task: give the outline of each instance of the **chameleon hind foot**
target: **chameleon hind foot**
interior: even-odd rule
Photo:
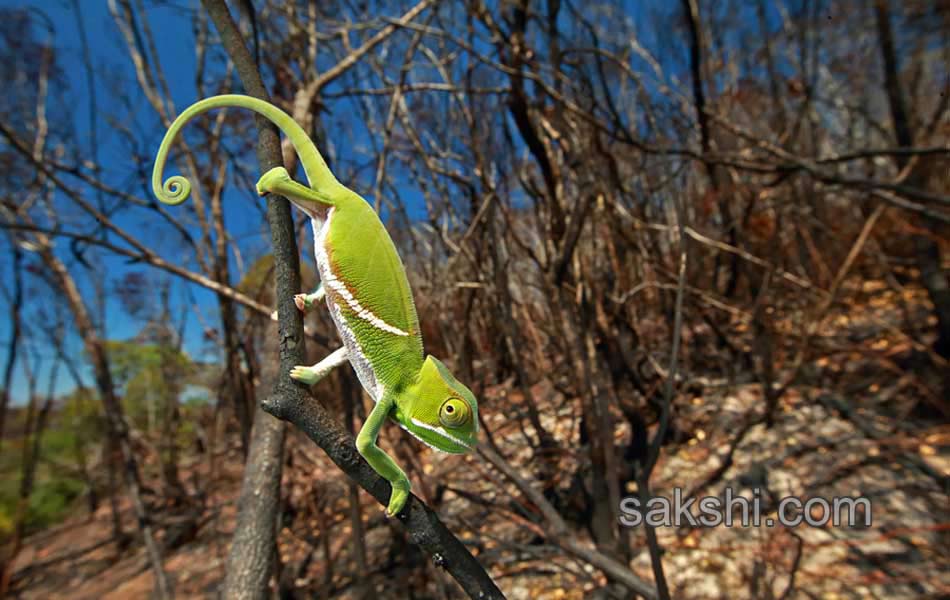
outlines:
[[[346,347],[341,347],[317,363],[311,366],[296,366],[291,369],[289,374],[291,378],[307,385],[312,385],[323,379],[332,370],[347,360]]]
[[[290,372],[290,377],[307,385],[312,385],[319,381],[320,377],[319,375],[313,367],[301,366],[294,366]]]

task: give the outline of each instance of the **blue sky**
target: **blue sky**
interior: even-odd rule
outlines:
[[[113,117],[154,124],[156,148],[163,133],[139,91],[128,54],[104,0],[77,0],[83,11],[78,16],[85,27],[97,83],[99,162],[107,168],[105,179],[112,185],[127,189],[132,177],[123,165],[128,165],[129,150],[108,120]],[[84,148],[88,147],[91,132],[89,112],[91,101],[83,57],[83,50],[74,2],[67,0],[44,2],[0,2],[3,8],[27,7],[38,14],[34,35],[37,40],[49,39],[44,23],[49,22],[57,52],[56,59],[66,78],[68,90],[65,96],[77,136]],[[181,107],[194,100],[195,90],[192,77],[174,77],[174,72],[193,73],[195,64],[191,23],[185,5],[149,7],[146,12],[149,23],[158,36],[158,52],[161,62],[170,73],[169,84],[176,104]],[[106,335],[114,340],[128,338],[139,330],[141,323],[129,317],[116,301],[112,299],[107,306]],[[89,251],[95,266],[104,270],[113,280],[124,272],[145,270],[102,252]],[[20,357],[26,354],[40,361],[40,390],[45,391],[47,377],[52,365],[53,352],[34,345],[27,349],[21,348]],[[150,230],[143,214],[130,213],[118,220],[130,231],[137,233],[142,240],[158,246],[167,245],[161,240],[149,241]],[[122,100],[109,93],[109,84],[102,80],[107,77],[125,79],[132,104],[143,109],[136,115],[130,115]],[[192,313],[186,329],[186,347],[195,355],[201,355],[201,332]],[[21,368],[17,368],[11,393],[15,404],[24,402],[27,394],[26,379]],[[81,266],[71,269],[88,300],[93,298],[89,279]],[[0,365],[6,360],[6,343],[10,335],[10,324],[6,318],[0,320],[0,340],[4,341],[0,353]],[[62,393],[75,387],[64,369],[60,369],[57,390]],[[206,307],[214,303],[213,295],[192,288],[200,306]],[[69,344],[70,351],[78,354],[83,351],[78,339],[72,335]],[[184,301],[184,286],[175,285],[175,297]],[[59,100],[48,103],[49,112],[63,109]],[[0,269],[6,287],[12,280],[7,269]],[[162,255],[179,262],[185,259],[166,252]],[[4,239],[3,252],[10,251]],[[144,194],[140,189],[131,189],[138,194]]]

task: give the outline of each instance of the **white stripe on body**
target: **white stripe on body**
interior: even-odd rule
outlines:
[[[383,390],[370,363],[351,328],[345,318],[340,307],[332,297],[337,293],[358,316],[378,329],[398,335],[409,335],[401,330],[390,325],[368,310],[364,309],[332,271],[326,248],[326,239],[333,213],[335,209],[331,208],[327,213],[325,220],[311,219],[314,236],[314,251],[319,273],[325,289],[331,289],[335,294],[326,294],[326,301],[329,311],[347,351],[347,356],[363,387],[377,403],[381,397]]]
[[[319,236],[315,234],[315,251],[317,263],[320,267],[320,273],[324,286],[329,288],[339,295],[356,314],[360,318],[380,330],[399,336],[409,336],[409,333],[391,325],[368,309],[363,307],[358,300],[352,295],[343,282],[339,280],[333,272],[327,256],[325,241],[334,209],[332,207],[328,212],[326,220],[320,230]]]

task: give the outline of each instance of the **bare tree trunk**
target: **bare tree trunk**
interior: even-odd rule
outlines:
[[[177,439],[180,420],[179,401],[180,385],[182,374],[178,365],[181,352],[182,335],[174,335],[169,297],[170,286],[166,283],[160,287],[162,311],[160,319],[157,342],[161,358],[161,374],[165,378],[161,431],[159,442],[160,458],[165,489],[164,495],[176,505],[183,503],[186,499],[186,491],[181,481],[178,469],[178,454]]]
[[[233,407],[239,423],[242,452],[246,459],[250,450],[250,438],[255,416],[253,387],[248,381],[241,362],[241,351],[239,342],[236,337],[238,329],[234,303],[224,296],[219,295],[218,299],[224,340],[225,366],[221,388],[222,395],[227,396]],[[224,284],[228,284],[226,280],[219,280]]]
[[[692,79],[693,99],[696,107],[703,163],[710,182],[710,192],[718,207],[722,228],[725,229],[727,240],[730,245],[736,247],[738,239],[737,222],[733,215],[721,181],[720,174],[716,166],[706,159],[712,149],[711,134],[707,112],[707,101],[703,86],[703,41],[701,20],[697,0],[682,0],[689,32],[690,68]],[[740,263],[736,254],[729,254],[730,265],[723,294],[729,298],[734,295],[738,282]],[[721,254],[717,254],[712,277],[713,287],[718,288]]]
[[[521,352],[528,345],[524,342],[521,329],[513,314],[515,303],[510,291],[508,277],[508,262],[503,255],[503,241],[498,233],[496,219],[494,214],[495,210],[490,210],[486,227],[493,241],[490,245],[492,273],[495,292],[498,296],[498,300],[495,304],[498,322],[508,324],[501,329],[507,352],[516,376],[516,384],[522,394],[528,418],[537,435],[537,446],[541,451],[542,459],[539,463],[538,473],[540,481],[549,482],[553,474],[549,456],[555,453],[556,443],[551,435],[542,424],[537,401],[532,392],[530,380]]]
[[[104,444],[103,453],[103,464],[107,471],[107,491],[109,498],[113,537],[117,546],[120,551],[127,547],[130,541],[123,528],[119,503],[119,489],[117,473],[121,468],[121,459],[117,455],[116,441],[110,437]]]
[[[254,421],[239,502],[239,512],[236,527],[227,561],[223,594],[225,598],[265,598],[270,596],[270,582],[275,562],[276,542],[280,509],[280,489],[285,437],[285,424],[257,408]]]
[[[39,253],[52,272],[69,305],[87,352],[93,365],[96,383],[103,401],[106,419],[110,437],[116,441],[124,464],[123,472],[124,478],[155,578],[157,596],[164,600],[172,597],[172,590],[163,566],[162,558],[141,495],[141,484],[138,465],[134,455],[123,410],[115,391],[107,355],[90,318],[87,308],[71,275],[65,266],[54,254],[48,241],[43,239]]]
[[[249,445],[240,499],[237,526],[227,561],[223,591],[226,598],[263,598],[268,596],[276,551],[277,521],[280,507],[279,496],[286,428],[285,423],[257,408]],[[302,334],[302,317],[293,304],[293,295],[300,290],[299,261],[289,204],[286,199],[270,197],[268,203],[268,220],[271,228],[274,259],[277,276],[277,299],[280,328],[282,382],[293,365],[305,363],[303,336],[290,337],[283,334],[288,322]],[[225,50],[235,65],[245,90],[254,97],[270,100],[256,66],[226,5],[222,0],[201,0],[219,33]],[[279,136],[275,127],[264,119],[258,119],[258,158],[262,172],[283,164]],[[286,386],[295,392],[295,401],[308,402],[306,391],[297,386]]]
[[[941,266],[940,249],[936,241],[939,235],[936,222],[921,217],[923,227],[930,235],[914,235],[914,242],[921,282],[934,306],[934,312],[937,319],[937,339],[933,348],[941,357],[950,358],[950,287],[947,274]],[[889,0],[875,0],[875,11],[885,78],[885,84],[895,136],[900,147],[909,148],[914,147],[914,133],[910,122],[898,73],[899,69],[890,22]],[[910,187],[925,190],[927,186],[927,174],[920,163],[911,167],[905,183]],[[907,167],[908,160],[906,156],[898,154],[894,158],[900,170]],[[922,164],[928,157],[921,157]]]
[[[11,328],[11,336],[7,347],[6,356],[0,401],[0,450],[2,450],[4,437],[5,423],[9,403],[13,372],[17,358],[21,328],[20,309],[23,297],[22,274],[21,268],[22,256],[22,250],[11,236],[11,244],[13,249],[12,270],[14,283],[13,290],[13,295],[10,300],[11,306],[10,320]]]

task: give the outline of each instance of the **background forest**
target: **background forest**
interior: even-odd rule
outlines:
[[[945,0],[678,0],[670,2],[547,0],[298,0],[23,0],[0,3],[0,426],[0,595],[15,598],[461,598],[795,598],[946,597],[950,592],[950,82],[950,3]],[[338,177],[376,206],[409,271],[428,352],[444,358],[479,398],[482,444],[471,456],[438,455],[390,425],[379,442],[407,470],[418,498],[407,519],[387,520],[382,511],[389,487],[358,461],[351,440],[370,404],[348,366],[308,390],[289,381],[288,365],[314,362],[340,345],[326,310],[298,318],[288,293],[312,289],[317,280],[308,221],[281,200],[257,198],[253,184],[281,150],[246,110],[211,111],[184,130],[167,169],[198,182],[191,201],[176,208],[159,204],[149,188],[154,153],[173,117],[196,100],[222,92],[268,96],[310,132]],[[619,521],[622,498],[671,497],[677,488],[686,497],[759,494],[772,517],[780,497],[866,496],[874,509],[870,527],[625,527]],[[291,170],[297,160],[286,144],[282,158]]]

